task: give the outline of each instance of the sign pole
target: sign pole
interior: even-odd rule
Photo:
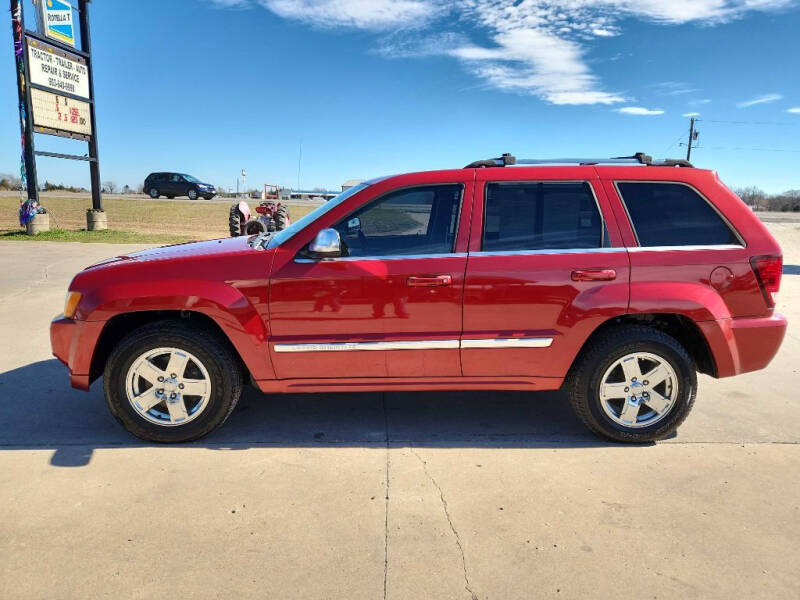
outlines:
[[[92,134],[88,142],[90,175],[93,210],[103,211],[100,178],[96,118],[95,112],[97,104],[93,102],[90,111],[90,121]],[[94,100],[93,64],[90,33],[88,4],[91,0],[79,0],[79,20],[82,51],[88,55],[88,81],[90,97]]]
[[[28,67],[27,54],[25,50],[24,31],[23,4],[22,0],[10,0],[12,20],[12,32],[13,36],[17,71],[17,80],[21,135],[22,156],[21,160],[20,173],[23,185],[27,190],[28,208],[38,206],[38,186],[36,169],[32,113],[29,109],[30,105],[30,89],[28,83]]]

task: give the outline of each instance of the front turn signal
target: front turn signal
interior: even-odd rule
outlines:
[[[72,318],[75,314],[79,303],[82,296],[81,292],[71,291],[67,293],[64,310],[64,316],[68,318]]]

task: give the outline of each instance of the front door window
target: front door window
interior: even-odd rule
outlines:
[[[376,257],[406,255],[450,254],[454,247],[459,209],[463,186],[454,184],[416,187],[404,189],[389,193],[346,217],[334,226],[339,231],[347,257]]]

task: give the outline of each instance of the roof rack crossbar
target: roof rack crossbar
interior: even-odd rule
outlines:
[[[633,158],[619,157],[614,158],[563,158],[541,159],[518,159],[516,164],[525,165],[567,164],[591,165],[596,164],[645,164]]]
[[[650,156],[642,152],[638,152],[631,156],[624,156],[605,158],[562,158],[540,159],[518,159],[512,155],[507,153],[498,158],[475,161],[464,168],[501,167],[515,165],[541,165],[564,164],[590,165],[611,164],[635,164],[651,166],[687,167],[692,169],[693,165],[689,162],[681,159],[667,159],[655,160]]]

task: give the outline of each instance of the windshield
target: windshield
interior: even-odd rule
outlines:
[[[200,181],[192,176],[185,174],[180,175],[187,181],[193,183],[200,183]]]
[[[272,248],[276,247],[288,240],[308,225],[334,208],[355,194],[368,187],[369,183],[361,183],[350,188],[338,195],[292,224],[287,228],[277,233],[270,239],[267,247]]]

